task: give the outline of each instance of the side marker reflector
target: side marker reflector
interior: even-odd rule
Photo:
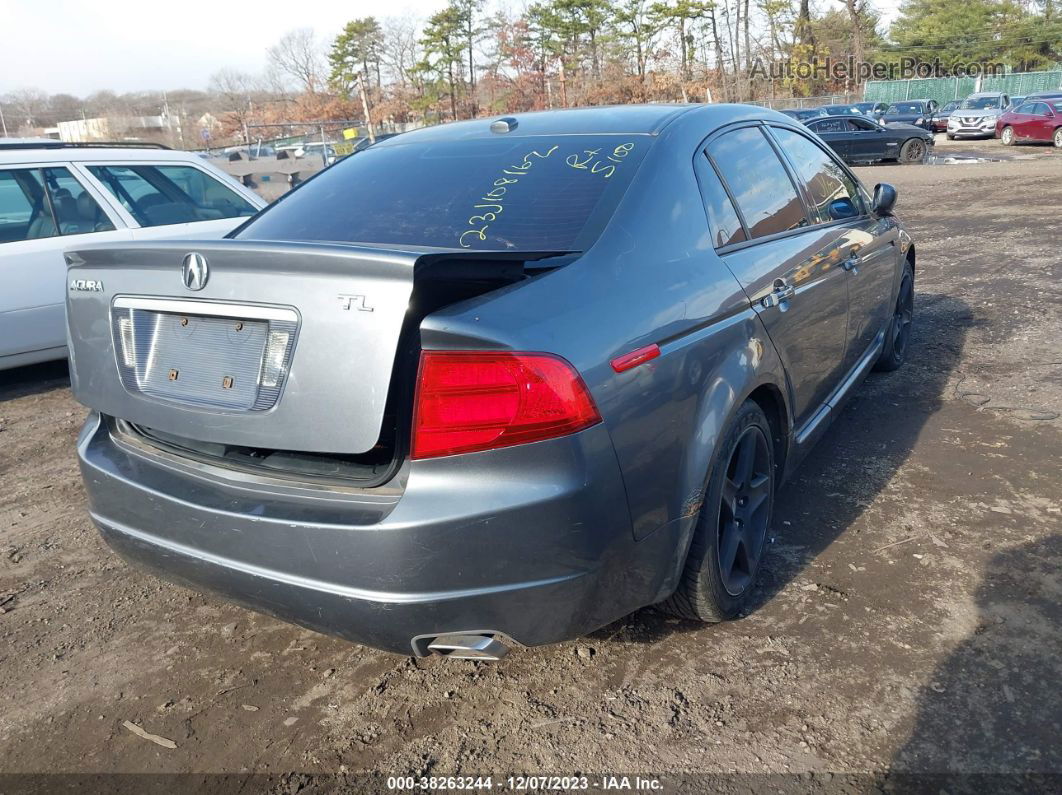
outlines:
[[[654,359],[660,356],[660,348],[656,343],[640,348],[611,360],[610,364],[615,372],[621,373],[631,369]]]

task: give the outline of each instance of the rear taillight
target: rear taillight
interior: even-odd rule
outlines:
[[[484,351],[453,352],[424,350],[421,357],[414,412],[412,458],[417,459],[486,450],[544,440],[577,432],[600,421],[600,416],[585,385],[576,370],[564,359],[549,354]]]

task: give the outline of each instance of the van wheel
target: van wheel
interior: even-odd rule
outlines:
[[[886,330],[885,343],[878,360],[874,366],[874,370],[887,372],[898,369],[905,361],[908,348],[913,318],[914,277],[912,268],[909,262],[905,262],[903,275],[893,315]]]
[[[1000,139],[1002,144],[1006,146],[1010,146],[1014,144],[1014,132],[1011,126],[1007,126],[1002,130]]]
[[[705,495],[678,588],[660,607],[666,611],[683,618],[713,623],[735,618],[747,601],[756,579],[763,553],[773,505],[776,478],[771,426],[757,402],[749,400],[742,405],[724,433],[714,457]]]
[[[919,163],[924,161],[927,153],[927,147],[924,141],[919,138],[910,138],[902,146],[899,153],[899,162],[904,164]]]

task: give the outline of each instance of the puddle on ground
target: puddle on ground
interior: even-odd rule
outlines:
[[[994,162],[1003,162],[1006,158],[999,158],[963,155],[949,155],[929,154],[924,162],[928,165],[953,165],[972,164]]]

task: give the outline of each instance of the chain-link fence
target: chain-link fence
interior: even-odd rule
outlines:
[[[840,93],[836,94],[807,97],[794,97],[752,101],[746,103],[779,110],[784,109],[811,108],[829,104],[846,104],[863,100],[858,93]]]
[[[931,78],[887,81],[868,81],[864,87],[863,97],[864,101],[887,102],[921,99],[935,99],[942,105],[952,100],[960,100],[977,91],[1000,91],[1012,96],[1024,96],[1034,92],[1062,88],[1062,70],[1016,73],[978,78],[968,77]]]

